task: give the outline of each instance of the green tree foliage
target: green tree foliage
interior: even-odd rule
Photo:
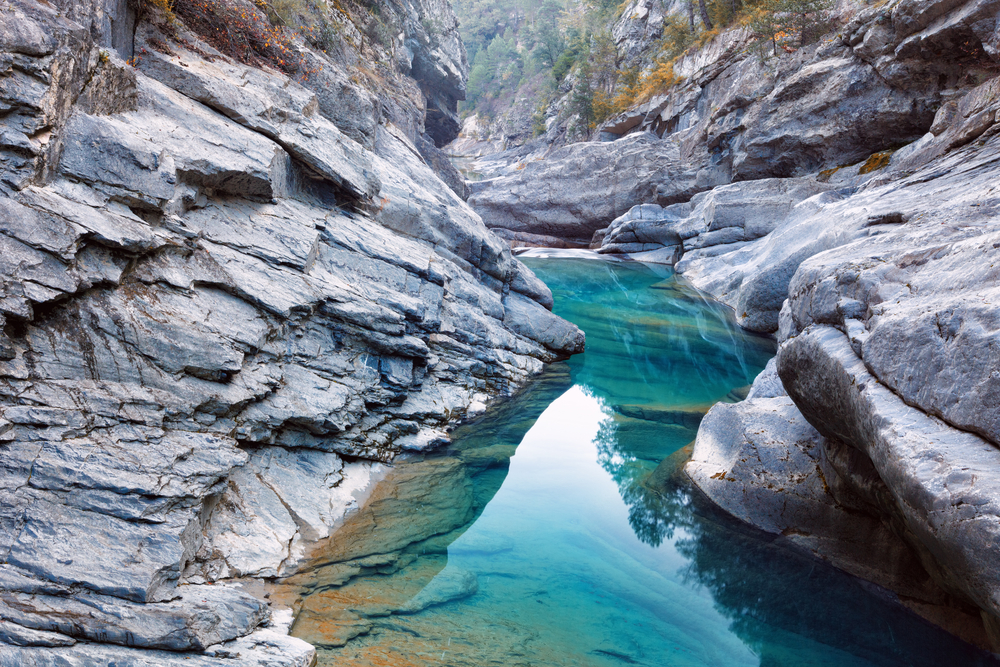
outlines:
[[[618,53],[614,39],[610,31],[603,31],[592,35],[589,41],[589,49],[588,58],[590,66],[589,79],[592,87],[610,94],[613,90],[619,78],[618,59]]]
[[[689,49],[695,41],[696,33],[690,30],[688,22],[682,17],[675,15],[665,17],[663,27],[663,33],[660,39],[660,54],[671,59],[679,56]]]
[[[782,0],[761,0],[751,7],[744,21],[749,28],[754,38],[753,47],[763,59],[770,49],[774,55],[777,55],[779,37],[782,32],[782,23],[779,17],[778,8]]]
[[[479,51],[486,49],[496,37],[509,32],[512,37],[516,33],[525,13],[524,7],[527,3],[516,0],[458,0],[453,4],[460,23],[460,31],[468,53],[470,61],[474,61]]]
[[[566,41],[559,24],[559,19],[563,11],[562,5],[555,0],[545,0],[538,10],[531,32],[531,38],[533,42],[532,57],[540,66],[551,70],[555,65],[558,59],[566,48]]]
[[[552,68],[552,75],[556,83],[561,82],[573,67],[577,60],[586,50],[586,41],[584,36],[579,33],[574,27],[567,31],[566,47],[557,59]]]
[[[746,16],[744,21],[754,35],[756,49],[762,57],[770,50],[772,55],[777,55],[779,49],[790,50],[810,44],[823,34],[829,26],[829,12],[833,7],[833,0],[757,0],[753,2],[747,2]]]
[[[708,5],[708,11],[712,21],[717,27],[723,27],[731,25],[739,18],[740,14],[744,9],[744,4],[743,0],[709,0]]]
[[[609,95],[617,77],[617,53],[610,37],[610,27],[617,16],[620,0],[585,0],[581,3],[565,0],[452,0],[471,64],[467,98],[462,109],[472,109],[489,116],[515,97],[519,85],[527,85],[537,101],[552,95],[557,87],[573,72],[584,73],[585,83],[575,93],[581,109],[586,111],[594,90],[600,89]]]
[[[623,72],[611,29],[625,5],[614,0],[453,0],[472,65],[466,101],[461,108],[493,117],[518,98],[527,96],[538,109],[533,118],[534,132],[543,132],[545,100],[561,98],[569,90],[567,112],[578,115],[584,127],[592,128],[605,119],[668,90],[680,81],[673,68],[678,58],[708,42],[723,29],[736,25],[747,26],[754,37],[753,47],[762,59],[804,46],[818,39],[825,32],[834,0],[686,0],[680,5],[681,11],[664,19],[662,36],[652,64]],[[567,79],[573,82],[571,90],[566,84]]]
[[[590,80],[591,68],[589,63],[585,58],[581,63],[578,70],[579,76],[571,97],[569,106],[571,111],[578,115],[582,124],[589,127],[594,121],[594,111],[593,107],[594,95]]]
[[[514,98],[520,85],[531,82],[532,95],[550,90],[556,85],[552,73],[559,65],[563,77],[573,66],[580,47],[573,39],[578,36],[564,26],[565,0],[454,0],[453,5],[460,22],[460,30],[469,56],[471,67],[466,101],[461,106],[490,116]],[[539,83],[539,78],[549,81]]]
[[[783,0],[779,9],[779,15],[783,15],[783,29],[797,38],[799,46],[804,46],[817,40],[829,28],[829,20],[828,15],[834,4],[833,0]]]
[[[579,49],[575,56],[576,64],[576,81],[570,100],[569,108],[571,112],[578,115],[582,125],[590,128],[616,111],[613,94],[621,74],[618,67],[618,52],[612,35],[608,29],[597,33],[589,32],[576,42]]]
[[[486,48],[479,51],[475,57],[467,86],[467,104],[473,105],[484,96],[497,96],[503,89],[515,89],[520,82],[524,71],[524,62],[515,42],[515,38],[505,39],[503,35],[496,35]]]

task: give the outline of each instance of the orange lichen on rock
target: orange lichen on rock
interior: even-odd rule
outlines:
[[[889,164],[892,154],[896,151],[890,150],[876,153],[870,156],[860,169],[858,174],[866,174],[885,168]]]

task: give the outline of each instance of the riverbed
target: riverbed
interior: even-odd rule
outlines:
[[[272,599],[294,606],[298,614],[291,633],[317,645],[323,665],[535,665],[824,665],[991,665],[987,657],[902,609],[888,593],[846,575],[720,513],[685,481],[681,468],[702,416],[716,401],[740,401],[774,352],[773,340],[741,331],[727,308],[704,297],[663,266],[571,258],[525,258],[525,262],[553,289],[556,313],[580,326],[587,334],[587,352],[550,367],[531,386],[478,421],[457,428],[447,449],[400,461],[330,541],[318,548],[311,565],[276,589]]]

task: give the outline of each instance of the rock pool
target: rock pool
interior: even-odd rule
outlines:
[[[991,659],[901,609],[884,592],[800,554],[718,512],[687,483],[680,469],[701,417],[715,401],[738,401],[775,350],[772,340],[740,331],[727,308],[704,298],[664,268],[636,263],[537,258],[524,260],[554,290],[555,312],[579,325],[587,334],[587,353],[551,367],[525,391],[476,422],[458,427],[448,449],[397,463],[329,543],[320,546],[310,566],[275,589],[271,598],[295,606],[298,616],[291,632],[319,646],[320,664],[333,665],[728,666],[981,665]]]

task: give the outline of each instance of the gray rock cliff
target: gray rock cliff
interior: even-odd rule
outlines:
[[[928,133],[940,108],[952,108],[966,92],[996,75],[996,30],[1000,3],[990,0],[957,3],[896,0],[888,5],[869,7],[862,3],[849,3],[836,33],[814,45],[762,62],[748,47],[748,35],[742,29],[723,33],[699,50],[682,56],[672,65],[681,82],[666,92],[606,122],[601,129],[605,138],[624,137],[627,141],[585,142],[554,150],[539,147],[522,158],[523,169],[477,185],[471,203],[489,227],[575,240],[606,226],[632,206],[652,202],[663,204],[689,200],[695,193],[736,181],[806,176],[855,164],[878,152],[896,149]],[[653,144],[646,150],[658,167],[635,168],[630,161],[637,152],[631,142],[641,133],[651,133],[663,139],[659,149]],[[583,204],[550,193],[549,185],[574,172]],[[588,165],[593,161],[618,166],[612,177]],[[588,192],[598,203],[586,206]],[[611,199],[614,207],[598,204]],[[531,213],[518,218],[519,209]],[[603,191],[613,182],[613,192]],[[539,221],[532,230],[531,218]]]
[[[996,263],[1000,246],[996,190],[1000,127],[994,124],[971,143],[945,150],[971,119],[959,113],[902,155],[895,171],[871,177],[856,193],[827,191],[799,203],[769,236],[713,257],[686,257],[676,266],[694,281],[733,305],[745,327],[778,331],[777,371],[784,387],[774,390],[774,374],[761,376],[745,405],[715,407],[701,427],[688,473],[713,500],[735,515],[763,529],[780,534],[840,566],[897,591],[911,608],[981,646],[998,646],[994,538],[998,517],[993,505],[998,449],[996,368]],[[995,79],[968,94],[960,108],[978,109],[985,90],[997,86]],[[781,396],[780,403],[755,397],[758,390]]]
[[[939,109],[931,133],[895,154],[881,173],[832,175],[848,188],[821,193],[797,203],[767,237],[708,256],[688,252],[676,266],[695,283],[733,305],[742,324],[758,331],[776,331],[780,344],[776,368],[783,384],[781,406],[753,395],[742,407],[717,406],[703,424],[688,473],[713,500],[740,518],[788,538],[842,567],[897,591],[910,607],[971,641],[994,649],[998,646],[994,538],[996,527],[994,462],[998,452],[996,358],[997,223],[998,79],[992,79]],[[873,556],[865,545],[883,544]],[[770,386],[774,379],[761,377],[757,382]]]
[[[135,45],[147,51],[133,68],[116,51],[133,15],[114,2],[70,7],[22,0],[0,7],[4,115],[0,121],[0,280],[0,665],[309,665],[313,648],[284,634],[291,619],[231,581],[275,577],[294,568],[308,543],[327,536],[393,456],[446,442],[449,424],[514,391],[548,362],[583,350],[582,332],[552,314],[550,292],[430,169],[404,129],[391,124],[340,127],[321,97],[286,75],[233,62],[187,32],[165,52],[149,48],[158,28],[139,22]],[[421,52],[424,79],[463,78],[462,51],[438,45]]]

